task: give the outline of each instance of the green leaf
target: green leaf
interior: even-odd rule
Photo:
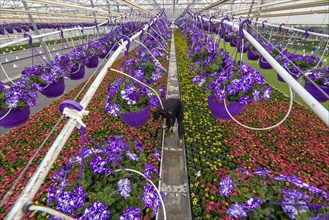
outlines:
[[[231,196],[230,199],[231,202],[240,202],[241,200],[242,199],[238,196]]]
[[[119,218],[119,213],[115,213],[112,217],[111,220],[118,220]]]

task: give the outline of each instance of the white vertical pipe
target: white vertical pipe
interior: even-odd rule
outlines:
[[[31,178],[20,195],[16,202],[14,206],[5,218],[6,220],[21,219],[23,216],[23,209],[24,205],[31,201],[34,197],[47,175],[52,165],[56,161],[57,157],[75,128],[77,121],[73,119],[69,119],[64,127],[59,134],[44,158]],[[108,72],[108,68],[111,67],[121,52],[126,46],[128,43],[127,41],[123,41],[123,42],[114,53],[108,61],[104,66],[82,99],[80,103],[85,110],[88,105]],[[138,37],[142,32],[141,30],[134,35],[130,39],[130,41]],[[145,32],[147,28],[146,24],[143,28]]]

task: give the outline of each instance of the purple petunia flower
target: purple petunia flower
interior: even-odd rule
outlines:
[[[95,175],[102,174],[106,174],[108,171],[108,169],[106,168],[108,164],[108,161],[103,159],[102,157],[98,156],[98,157],[94,159],[90,162],[90,166],[92,170],[92,171]]]
[[[107,149],[110,154],[120,154],[123,150],[125,148],[129,148],[129,144],[128,146],[125,142],[114,136],[111,136],[106,142],[107,147],[108,147]]]
[[[126,200],[129,196],[129,193],[132,191],[131,186],[131,185],[130,181],[126,178],[122,179],[121,178],[119,182],[118,183],[118,191],[119,191],[121,196],[123,196]]]
[[[127,150],[126,153],[126,155],[130,160],[135,161],[139,161],[139,157],[134,153],[131,153],[131,152]]]
[[[82,217],[79,218],[79,220],[91,220],[89,219],[98,220],[106,220],[110,219],[110,212],[106,206],[103,203],[99,202],[94,202],[88,207],[86,209]]]
[[[264,91],[263,96],[264,100],[269,100],[271,95],[272,89],[272,87],[268,86],[265,87],[263,93]]]
[[[253,99],[254,97],[255,102],[257,102],[261,101],[261,93],[258,89],[254,89],[253,94],[252,92],[253,95]]]
[[[147,163],[144,168],[143,172],[146,178],[151,180],[152,176],[151,178],[152,173],[159,175],[158,172],[158,171],[151,163]]]
[[[157,96],[153,95],[152,95],[149,100],[149,102],[150,106],[155,107],[159,106],[160,104],[160,102]]]
[[[119,106],[115,103],[113,104],[109,104],[107,101],[105,108],[106,111],[112,116],[117,117],[120,110]]]
[[[262,203],[263,202],[259,199],[250,198],[246,203],[245,208],[247,208],[249,210],[256,210],[258,206],[259,207]]]
[[[226,198],[233,189],[234,189],[234,185],[232,179],[230,177],[226,177],[226,178],[221,180],[219,185],[220,187],[220,192],[222,196],[226,196]]]
[[[140,209],[138,208],[128,207],[128,209],[127,207],[121,215],[120,214],[119,220],[138,220],[142,219],[140,217]]]
[[[247,217],[248,215],[244,207],[244,205],[236,203],[237,204],[233,204],[227,211],[227,213],[230,217],[239,218]]]
[[[219,87],[216,87],[215,90],[215,95],[214,93],[215,98],[216,98],[221,101],[222,101],[226,98],[226,94],[224,89]]]
[[[151,184],[147,184],[149,185],[144,186],[144,191],[142,195],[142,200],[145,206],[145,207],[152,208],[153,208],[154,213],[157,213],[158,209],[160,206],[161,205],[161,201],[157,193],[154,188]]]
[[[61,212],[65,214],[71,214],[76,210],[75,199],[72,192],[63,192],[56,198],[57,202],[56,209]]]
[[[264,178],[270,174],[272,172],[265,170],[267,169],[263,167],[260,167],[256,168],[256,171],[252,173],[254,174],[262,176]]]
[[[247,95],[245,95],[241,97],[240,96],[239,103],[246,106],[251,104],[252,103],[252,99]]]
[[[134,146],[138,151],[142,151],[142,146],[143,148],[142,143],[138,142],[140,141],[134,140]]]
[[[55,198],[54,189],[54,185],[52,184],[49,189],[47,196],[47,203],[48,205],[52,203],[53,202]]]

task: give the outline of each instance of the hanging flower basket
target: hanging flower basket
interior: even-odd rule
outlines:
[[[25,109],[12,109],[8,114],[6,113],[0,113],[0,118],[2,118],[0,121],[0,126],[4,127],[5,128],[11,128],[19,126],[23,124],[29,120],[30,110],[30,106],[27,105],[23,108]],[[3,117],[4,116],[6,117]]]
[[[62,79],[58,81],[58,82],[47,85],[41,90],[40,89],[40,93],[44,95],[49,98],[52,98],[60,96],[64,94],[65,86],[64,79]]]
[[[237,45],[237,39],[233,38],[231,39],[230,40],[230,46],[232,47],[236,47]]]
[[[316,99],[320,102],[322,103],[328,101],[329,99],[316,87],[310,82],[306,80],[304,88]],[[318,85],[328,96],[329,94],[329,86]]]
[[[230,42],[231,41],[231,37],[230,39],[227,35],[224,35],[224,41],[226,42]]]
[[[267,70],[272,69],[272,67],[262,56],[259,60],[259,65],[261,69],[269,69]]]
[[[15,33],[13,32],[13,28],[11,27],[6,27],[6,31],[10,34],[11,34]]]
[[[223,102],[221,103],[215,101],[214,98],[216,97],[212,96],[208,96],[208,106],[211,112],[214,117],[223,120],[231,120],[231,118],[227,112],[226,110]],[[230,102],[227,106],[227,108],[232,116],[234,117],[238,115],[244,108],[244,105],[243,105],[238,102]]]
[[[78,80],[84,78],[85,72],[85,66],[83,64],[79,64],[79,66],[78,67],[74,67],[71,71],[71,73],[69,77],[72,80]]]
[[[128,125],[131,127],[137,127],[144,126],[148,120],[150,113],[150,106],[146,106],[146,107],[141,110],[142,111],[137,112],[133,112],[124,114],[120,114],[121,119]]]
[[[98,64],[99,61],[97,56],[93,56],[95,57],[90,58],[86,64],[86,67],[89,68],[95,68],[99,65]]]
[[[257,55],[257,51],[252,50],[248,50],[247,53],[247,58],[250,60],[255,60],[255,61],[259,59],[260,57],[261,56]]]
[[[19,33],[23,32],[21,31],[23,30],[19,27],[16,27],[15,30]]]
[[[242,42],[241,41],[237,43],[237,50],[240,54],[241,53],[242,47]],[[248,49],[247,48],[248,45],[245,43],[243,45],[243,53],[246,53]]]
[[[109,52],[107,49],[107,51],[103,53],[100,55],[99,56],[100,59],[103,59],[108,57],[109,56]]]

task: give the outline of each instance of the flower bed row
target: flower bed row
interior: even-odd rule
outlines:
[[[226,196],[220,190],[220,181],[230,175],[234,181],[232,170],[241,167],[247,169],[251,172],[260,167],[264,167],[274,175],[297,175],[303,183],[318,187],[323,190],[328,190],[329,166],[328,154],[326,147],[329,143],[326,138],[329,133],[329,129],[310,111],[299,105],[295,105],[290,116],[280,127],[267,131],[256,131],[248,130],[240,126],[233,121],[222,121],[216,120],[212,117],[208,108],[205,89],[192,83],[192,79],[197,75],[196,71],[191,72],[189,68],[193,64],[191,60],[186,60],[188,53],[187,43],[182,33],[175,33],[175,39],[177,50],[177,59],[180,82],[181,96],[186,105],[185,111],[186,143],[192,210],[196,219],[230,219],[229,213],[237,210],[241,206],[233,207],[234,203],[244,203],[265,186],[258,180],[259,185],[250,184],[256,179],[252,175],[243,189],[234,183],[234,190],[230,189]],[[242,123],[255,127],[265,127],[275,124],[283,118],[289,106],[288,100],[279,92],[273,89],[272,98],[265,103],[253,103],[244,109],[237,118]],[[276,217],[286,218],[290,217],[278,206],[266,204],[270,201],[275,201],[269,198],[277,198],[282,193],[282,198],[287,195],[268,186],[267,193],[260,198],[263,204],[257,209],[257,213],[263,213],[269,210]],[[294,185],[288,182],[285,186]],[[297,214],[303,211],[298,209]],[[243,214],[244,210],[237,211]],[[279,185],[282,190],[284,185]],[[312,215],[308,209],[308,215]]]
[[[12,130],[8,135],[1,137],[0,159],[1,165],[1,193],[0,197],[3,197],[28,160],[36,150],[60,116],[58,109],[59,103],[67,99],[73,99],[81,87],[81,85],[33,116],[30,121],[22,126]],[[160,139],[154,136],[160,126],[159,122],[149,121],[145,126],[138,128],[133,128],[129,127],[118,118],[114,118],[104,112],[104,108],[107,95],[107,86],[121,75],[114,72],[109,72],[88,107],[90,114],[84,118],[87,128],[87,132],[97,143],[102,144],[112,135],[124,135],[123,141],[130,143],[135,140],[143,144],[143,148],[141,152],[133,151],[136,153],[142,153],[143,157],[140,159],[139,166],[143,167],[148,163],[152,164],[157,170],[159,162],[153,153],[160,150],[161,144]],[[79,133],[75,132],[70,138],[52,168],[49,175],[37,194],[35,198],[35,204],[47,205],[47,193],[52,178],[60,167],[66,164],[71,156],[77,155],[82,143]],[[63,121],[58,127],[44,147],[37,156],[35,160],[17,186],[5,205],[0,210],[0,218],[3,218],[10,209],[20,192],[22,188],[26,185],[27,181],[40,162],[63,126],[65,125]],[[113,216],[114,219],[119,216],[118,207],[125,208],[125,201],[121,200],[116,202],[117,205],[112,206],[109,211],[113,214],[118,213],[118,215]],[[44,219],[46,215],[34,212],[25,214],[26,219]],[[113,68],[120,69],[121,65],[125,58],[124,57],[114,63]],[[151,210],[143,206],[145,217],[153,215]],[[167,74],[163,74],[159,82],[166,85],[167,78]],[[67,183],[72,183],[76,181],[77,175],[71,175]],[[137,200],[132,199],[132,203],[136,203]],[[99,199],[102,201],[105,197]]]

